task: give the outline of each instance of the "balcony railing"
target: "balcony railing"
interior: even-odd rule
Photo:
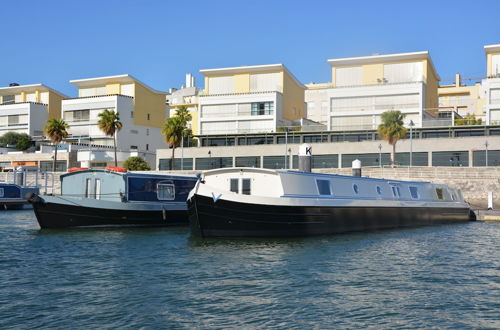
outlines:
[[[372,105],[365,105],[367,106],[362,105],[348,106],[337,107],[333,106],[332,108],[332,112],[360,111],[375,111],[394,110],[411,109],[420,108],[420,103],[408,103],[406,104],[394,104]]]

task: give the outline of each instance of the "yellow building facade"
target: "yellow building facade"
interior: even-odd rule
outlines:
[[[268,132],[276,131],[280,127],[290,126],[292,121],[306,117],[304,94],[305,87],[297,80],[283,64],[265,65],[200,70],[205,78],[205,88],[200,98],[200,107],[199,128],[200,134],[218,134],[223,133],[223,129],[227,126],[229,132],[237,133]]]
[[[87,97],[113,95],[125,95],[133,98],[134,109],[133,110],[133,123],[137,125],[156,127],[161,127],[165,121],[166,115],[166,92],[158,91],[153,89],[130,75],[122,75],[87,79],[71,80],[70,82],[78,87],[78,97]]]

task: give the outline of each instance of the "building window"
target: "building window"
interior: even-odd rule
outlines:
[[[86,110],[66,111],[64,114],[64,119],[67,121],[87,121],[89,120],[90,110]]]
[[[147,117],[148,122],[150,119],[150,114],[148,112]]]
[[[14,104],[15,102],[15,95],[4,95],[2,98],[2,104]]]
[[[239,179],[235,178],[231,178],[233,179],[230,179],[230,191],[236,193],[240,192],[239,191]]]
[[[157,186],[157,196],[158,200],[174,200],[175,198],[175,188],[174,184],[158,183]]]
[[[328,180],[316,180],[316,182],[319,194],[322,195],[331,195],[330,185],[330,181]]]
[[[146,144],[146,151],[150,150],[149,149],[149,144]]]
[[[272,102],[259,102],[257,103],[252,103],[251,106],[251,114],[252,116],[259,115],[272,115],[273,113],[274,107],[274,103]]]
[[[130,148],[132,150],[136,150],[139,148],[137,146],[131,145]]]
[[[134,111],[131,111],[130,116],[132,118],[134,118]]]
[[[146,135],[149,136],[150,132],[148,127],[146,130]]]

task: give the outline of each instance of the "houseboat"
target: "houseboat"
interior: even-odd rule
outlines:
[[[425,182],[391,180],[284,170],[274,170],[250,168],[230,168],[207,171],[203,174],[188,197],[189,218],[192,234],[204,237],[260,237],[307,236],[382,229],[469,221],[474,219],[474,214],[464,200],[460,191],[441,184]]]
[[[22,209],[25,207],[30,206],[26,200],[25,195],[31,193],[38,194],[39,190],[38,177],[40,173],[37,171],[29,171],[22,167],[20,167],[11,171],[3,173],[5,182],[0,182],[0,209],[7,210],[13,210]]]
[[[26,198],[33,206],[36,217],[41,228],[56,228],[102,226],[157,226],[188,225],[188,220],[186,200],[189,193],[197,181],[197,175],[171,175],[153,174],[138,172],[129,172],[121,168],[108,168],[103,170],[78,169],[60,176],[61,193],[57,196],[31,194]]]

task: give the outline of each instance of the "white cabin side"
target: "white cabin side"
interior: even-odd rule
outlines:
[[[214,190],[222,193],[235,195],[239,194],[266,197],[335,199],[344,200],[366,200],[448,202],[465,203],[460,190],[451,188],[442,184],[433,184],[429,182],[403,181],[339,175],[302,172],[287,170],[274,170],[250,168],[229,168],[206,171],[203,176],[203,181]]]
[[[233,194],[252,195],[267,197],[279,197],[283,195],[283,190],[280,178],[277,172],[273,170],[246,168],[229,168],[227,169],[220,169],[208,171],[204,173],[203,179],[207,185],[213,187],[218,191],[222,191]]]

